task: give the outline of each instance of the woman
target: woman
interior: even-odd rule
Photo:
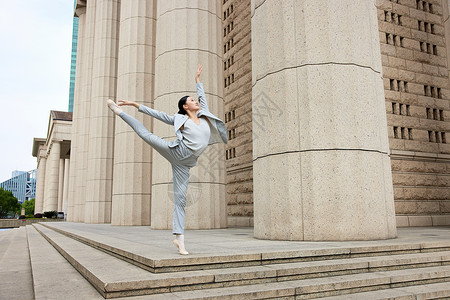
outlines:
[[[193,98],[189,96],[185,96],[180,99],[178,103],[179,112],[173,116],[158,111],[131,101],[120,100],[118,105],[111,100],[107,100],[107,104],[112,111],[123,119],[140,137],[157,151],[171,163],[173,172],[174,200],[173,233],[176,237],[173,243],[177,247],[180,254],[185,255],[190,254],[185,250],[184,239],[185,209],[187,188],[190,168],[195,166],[198,158],[208,145],[220,142],[227,143],[227,136],[225,126],[223,122],[209,111],[202,84],[199,79],[203,67],[199,64],[195,78],[198,98],[198,102]],[[174,125],[174,128],[177,139],[171,142],[165,140],[157,136],[150,132],[138,121],[122,111],[121,106],[135,106],[138,110],[170,125]]]

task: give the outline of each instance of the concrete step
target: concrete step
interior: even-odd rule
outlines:
[[[157,274],[151,273],[104,252],[100,251],[41,225],[34,225],[41,233],[81,274],[89,280],[102,295],[109,298],[136,295],[174,292],[187,290],[209,289],[247,285],[236,291],[240,291],[257,286],[262,289],[266,284],[279,283],[280,281],[291,282],[301,279],[307,279],[319,277],[326,281],[332,276],[348,274],[357,274],[367,276],[371,274],[382,274],[383,279],[387,276],[380,270],[391,270],[423,267],[417,270],[427,271],[429,266],[439,266],[443,268],[450,268],[442,266],[450,263],[450,251],[427,253],[407,254],[388,256],[365,257],[279,264],[270,264],[262,266],[256,266],[190,271],[173,273]],[[442,273],[439,268],[430,270]],[[111,272],[111,270],[120,270],[120,272]],[[414,285],[418,282],[413,278]],[[368,272],[377,272],[364,275]],[[416,273],[407,273],[412,276]],[[269,295],[274,292],[270,290]],[[443,276],[439,275],[438,280]]]
[[[127,261],[151,272],[157,273],[174,272],[193,270],[218,269],[229,267],[256,266],[284,263],[315,261],[349,258],[382,256],[443,251],[450,251],[450,239],[432,240],[425,242],[418,242],[390,240],[382,243],[365,241],[340,243],[336,242],[321,243],[270,241],[256,240],[247,233],[235,233],[243,236],[232,240],[222,235],[219,239],[215,239],[213,230],[208,232],[208,237],[199,237],[208,243],[195,248],[191,240],[188,249],[192,254],[188,256],[182,256],[178,255],[165,231],[153,231],[147,228],[114,228],[107,226],[72,223],[40,223],[43,225],[67,236]],[[144,244],[142,240],[151,241]]]
[[[337,299],[378,299],[379,294],[384,296],[380,299],[423,299],[419,295],[447,295],[450,284],[450,266],[435,267],[411,270],[401,270],[329,277],[325,278],[300,280],[231,287],[169,293],[141,298],[146,300],[167,299],[315,299],[319,298],[332,299],[327,297],[341,296]],[[369,290],[375,297],[361,297],[349,298],[358,293],[364,295]],[[404,298],[399,293],[402,289],[408,296]],[[443,283],[438,286],[434,283]]]
[[[89,282],[84,279],[59,253],[56,249],[45,240],[36,230],[31,224],[26,226],[31,262],[33,276],[29,278],[29,283],[33,282],[35,298],[36,300],[45,299],[104,299]],[[21,287],[14,283],[14,289],[18,291]],[[33,299],[33,297],[24,297],[20,299]]]
[[[0,298],[5,299],[33,299],[32,275],[27,240],[27,234],[25,226],[15,229],[11,229],[0,233],[4,237],[0,243]]]
[[[405,300],[412,299],[410,300],[425,299],[450,299],[450,285],[447,281],[442,283],[428,284],[398,288],[394,288],[386,290],[382,290],[367,292],[335,296],[320,298],[317,299],[330,300],[349,300],[372,299],[377,299],[382,300],[386,299],[393,300]]]

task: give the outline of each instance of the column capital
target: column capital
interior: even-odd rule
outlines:
[[[86,13],[86,0],[77,0],[76,2],[74,14],[75,17],[79,17],[83,14]]]

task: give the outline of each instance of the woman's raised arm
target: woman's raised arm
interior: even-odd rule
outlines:
[[[206,98],[203,87],[203,84],[201,83],[199,78],[201,74],[202,70],[202,66],[200,65],[198,65],[198,67],[195,78],[196,84],[197,93],[199,104],[201,109],[205,111],[209,111],[209,110]]]
[[[167,124],[172,125],[174,124],[174,117],[169,115],[166,113],[158,111],[141,104],[139,104],[135,102],[123,100],[119,100],[119,106],[133,106],[139,110],[141,112],[151,116]]]

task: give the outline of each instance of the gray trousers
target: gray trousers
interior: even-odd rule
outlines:
[[[173,234],[184,234],[185,216],[186,197],[189,178],[189,170],[196,165],[198,157],[194,155],[192,151],[181,141],[177,146],[172,148],[168,146],[169,142],[151,133],[144,125],[134,118],[123,112],[118,115],[147,143],[151,146],[170,162],[172,166],[173,178],[174,202],[173,225]]]

